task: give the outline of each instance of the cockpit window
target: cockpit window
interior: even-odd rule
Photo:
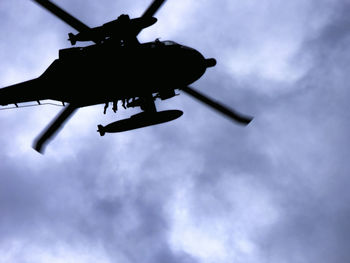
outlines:
[[[165,41],[161,41],[158,39],[156,39],[156,40],[152,42],[144,43],[143,46],[154,48],[158,46],[178,46],[179,44],[173,41],[168,41],[170,40]]]
[[[163,41],[162,43],[167,46],[174,45],[178,45],[176,42],[167,40],[168,41]]]

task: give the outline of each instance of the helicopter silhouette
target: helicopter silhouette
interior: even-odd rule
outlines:
[[[157,124],[173,120],[181,116],[183,112],[179,110],[156,111],[155,99],[167,100],[177,95],[175,90],[179,90],[184,92],[242,125],[248,125],[253,118],[241,114],[207,97],[189,86],[203,75],[207,69],[216,65],[216,60],[212,58],[205,58],[201,53],[194,49],[177,43],[173,41],[162,41],[156,40],[152,42],[140,43],[137,38],[138,34],[144,29],[156,23],[155,14],[166,0],[154,0],[141,17],[132,19],[127,15],[121,15],[117,19],[92,29],[49,0],[32,0],[78,31],[77,35],[69,32],[69,41],[74,46],[77,42],[90,41],[95,43],[84,47],[73,47],[59,50],[59,55],[45,71],[42,75],[36,78],[0,89],[0,105],[15,104],[34,101],[38,102],[49,99],[62,102],[64,108],[52,121],[34,141],[33,148],[38,152],[43,153],[45,146],[62,127],[78,108],[100,104],[105,104],[104,114],[109,103],[113,102],[113,111],[117,111],[118,101],[122,101],[124,108],[139,107],[143,111],[126,119],[117,121],[106,126],[98,125],[98,131],[102,137],[107,132],[120,132]]]

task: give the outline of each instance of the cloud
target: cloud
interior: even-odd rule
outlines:
[[[179,119],[171,123],[101,138],[95,131],[98,123],[104,124],[129,115],[125,112],[103,116],[101,106],[81,109],[49,146],[44,157],[30,149],[31,141],[57,112],[58,108],[38,108],[1,112],[0,158],[0,232],[1,262],[96,262],[290,262],[345,262],[348,257],[348,170],[348,70],[347,3],[342,1],[329,2],[325,1],[296,1],[289,3],[277,1],[223,1],[221,5],[206,0],[195,4],[186,1],[167,3],[157,16],[159,20],[154,32],[151,28],[142,37],[152,39],[153,34],[198,48],[205,56],[218,58],[218,65],[193,86],[240,110],[254,115],[256,119],[247,127],[236,126],[204,106],[183,95],[157,105],[159,109],[181,108],[186,113]],[[71,29],[32,3],[5,1],[0,7],[2,27],[8,39],[2,41],[0,78],[2,86],[37,76],[57,55],[57,49],[68,46],[64,36]],[[125,12],[135,16],[143,11],[149,1],[126,3],[105,0],[98,3],[82,1],[62,1],[61,5],[91,25],[102,23]],[[25,15],[22,24],[17,15],[20,9]]]

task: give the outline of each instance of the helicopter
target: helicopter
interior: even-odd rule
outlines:
[[[52,121],[34,141],[33,148],[40,153],[44,152],[45,147],[77,110],[83,107],[101,104],[105,104],[104,114],[109,104],[113,102],[113,112],[117,111],[118,101],[122,101],[124,109],[137,107],[141,108],[141,113],[136,114],[127,119],[117,121],[106,126],[98,125],[98,131],[102,137],[106,133],[121,132],[167,122],[179,118],[184,112],[177,110],[156,111],[155,99],[166,100],[178,95],[175,90],[182,91],[240,124],[247,125],[252,121],[252,117],[243,115],[212,99],[189,86],[203,75],[207,69],[215,66],[217,61],[213,58],[206,58],[198,51],[193,48],[170,41],[161,41],[157,39],[151,42],[140,43],[137,37],[141,31],[157,22],[154,16],[166,0],[154,0],[140,17],[131,19],[127,14],[120,15],[117,19],[96,27],[91,28],[49,0],[32,0],[75,29],[78,33],[68,33],[68,39],[73,47],[58,50],[59,55],[45,71],[39,77],[0,89],[0,105],[3,106],[27,102],[35,102],[39,103],[43,100],[53,100],[61,102],[64,107]],[[76,48],[76,42],[90,41],[94,44]]]

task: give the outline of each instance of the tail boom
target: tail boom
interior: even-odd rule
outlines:
[[[42,85],[41,81],[37,78],[35,79],[34,79],[23,82],[6,87],[0,89],[0,105],[3,106],[10,104],[14,104],[26,102],[36,101],[46,99],[45,95],[42,91]]]

